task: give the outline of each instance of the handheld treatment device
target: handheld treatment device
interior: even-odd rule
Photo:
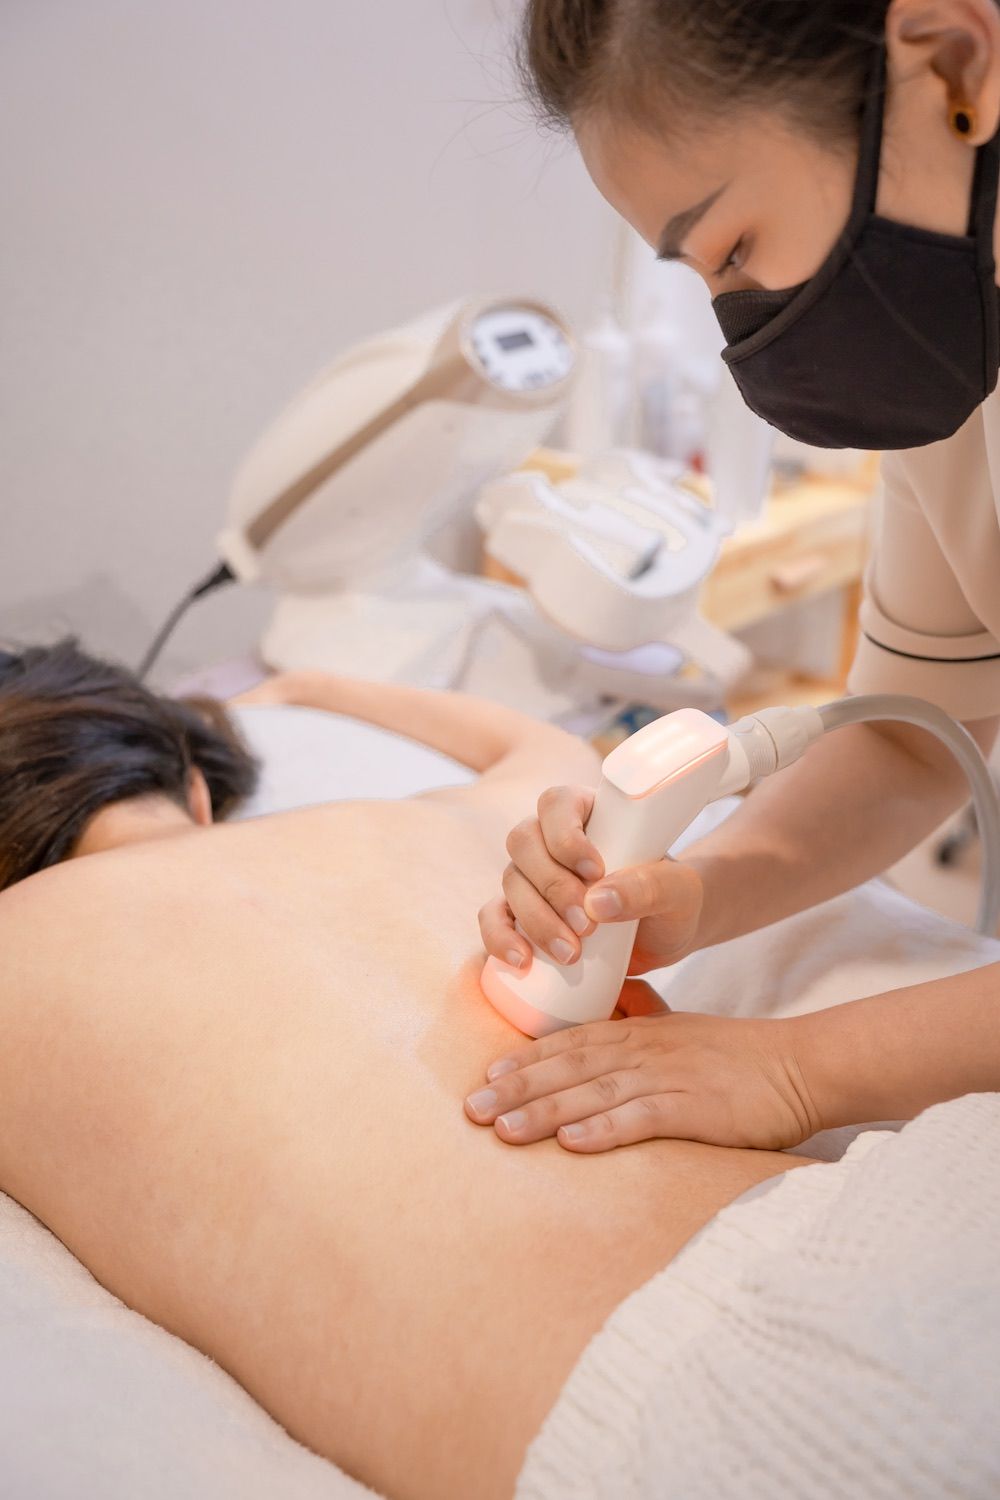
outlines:
[[[697,709],[680,709],[648,725],[611,752],[605,761],[586,832],[604,859],[607,872],[660,858],[704,806],[718,796],[729,764],[729,734],[723,726]],[[521,1031],[537,1038],[556,1029],[611,1016],[624,981],[638,922],[601,925],[583,944],[583,957],[575,965],[563,966],[536,947],[526,973],[490,956],[481,977],[482,989],[497,1010]]]
[[[602,856],[607,872],[661,858],[703,807],[792,763],[821,735],[844,724],[880,720],[919,724],[948,745],[969,777],[984,848],[983,892],[978,923],[979,931],[995,932],[1000,903],[1000,799],[979,748],[965,729],[932,705],[902,695],[872,695],[842,700],[822,707],[769,708],[726,727],[698,709],[684,708],[656,720],[622,743],[606,757],[586,832]],[[638,922],[604,923],[582,942],[582,956],[574,965],[561,965],[537,947],[526,971],[488,957],[481,976],[482,990],[497,1010],[518,1029],[532,1037],[613,1015],[626,975]]]

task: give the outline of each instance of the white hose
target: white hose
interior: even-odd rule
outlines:
[[[995,937],[1000,916],[1000,797],[986,762],[976,742],[965,728],[936,706],[915,697],[890,694],[872,694],[846,698],[826,704],[819,709],[825,732],[849,724],[884,721],[900,722],[924,728],[949,748],[965,772],[970,786],[983,852],[981,893],[976,928],[981,933]]]

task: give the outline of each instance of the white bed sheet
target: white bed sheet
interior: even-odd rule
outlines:
[[[0,1195],[0,1492],[5,1500],[75,1500],[84,1495],[110,1500],[175,1500],[179,1496],[239,1497],[244,1500],[357,1500],[372,1493],[293,1441],[233,1380],[199,1353],[127,1308],[103,1289],[51,1234],[13,1201]],[[867,887],[824,908],[727,946],[657,977],[674,1006],[741,1014],[786,1014],[922,978],[957,971],[1000,957],[1000,947],[920,909],[882,887]],[[246,708],[239,713],[245,734],[264,761],[263,785],[250,814],[345,797],[400,796],[433,786],[468,782],[469,771],[404,739],[341,718],[295,709]],[[726,807],[709,811],[701,826],[726,812]]]
[[[256,754],[262,767],[257,790],[238,815],[245,818],[336,800],[398,799],[443,786],[468,784],[476,778],[468,768],[418,742],[341,715],[297,706],[238,705],[232,712],[251,750]]]

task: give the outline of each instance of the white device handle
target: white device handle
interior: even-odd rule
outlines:
[[[696,709],[681,709],[658,720],[633,735],[607,757],[586,833],[602,855],[607,872],[661,858],[701,809],[716,796],[729,762],[727,729]],[[583,941],[580,961],[564,967],[536,947],[527,972],[490,957],[481,976],[482,989],[498,1011],[526,1034],[537,1037],[557,1029],[611,1016],[620,995],[635,937],[637,922],[604,924]]]
[[[741,789],[793,763],[825,732],[845,724],[886,721],[921,725],[950,747],[969,778],[985,849],[984,884],[978,930],[994,933],[1000,904],[1000,799],[981,751],[967,730],[932,705],[911,697],[882,694],[843,699],[817,709],[806,705],[763,709],[726,729],[698,709],[680,709],[648,725],[616,748],[606,760],[587,831],[610,871],[661,857],[706,803]],[[637,922],[600,925],[583,943],[581,960],[563,967],[537,948],[526,972],[489,957],[481,974],[482,989],[497,1010],[522,1031],[534,1037],[587,1021],[610,1018],[618,999],[633,945]]]

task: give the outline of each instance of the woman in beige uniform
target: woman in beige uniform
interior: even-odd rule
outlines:
[[[812,444],[886,449],[880,520],[861,613],[861,639],[849,681],[851,692],[904,692],[927,698],[963,721],[985,751],[994,743],[1000,709],[1000,442],[996,212],[1000,115],[1000,10],[993,0],[529,0],[524,29],[524,73],[548,118],[571,127],[594,184],[662,258],[683,260],[707,282],[728,347],[724,355],[749,405],[779,428]],[[951,758],[919,730],[865,724],[818,741],[797,764],[753,790],[737,813],[681,857],[625,872],[606,871],[582,832],[593,798],[589,785],[552,787],[510,834],[503,890],[481,909],[486,949],[517,966],[530,962],[529,938],[569,965],[596,922],[640,919],[631,972],[639,974],[817,904],[890,867],[964,801],[967,789]],[[566,1149],[592,1152],[661,1134],[748,1144],[760,1139],[748,1104],[732,1109],[718,1076],[741,1063],[740,1025],[716,1022],[712,1051],[691,1050],[677,1018],[666,1016],[624,1035],[613,1025],[581,1027],[498,1058],[468,1108],[509,1143],[524,1144],[555,1134]],[[845,1119],[897,1118],[972,1086],[971,1058],[993,1059],[979,1086],[995,1089],[1000,1059],[1000,973],[992,967],[830,1011],[825,1058]]]

